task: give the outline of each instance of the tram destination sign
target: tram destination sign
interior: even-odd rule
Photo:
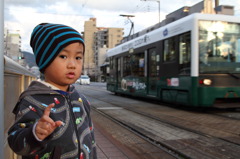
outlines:
[[[131,49],[132,49],[143,46],[149,43],[150,39],[151,38],[147,35],[144,36],[139,38],[138,38],[135,40],[131,42],[127,43],[126,44],[122,46],[122,52],[127,51]]]

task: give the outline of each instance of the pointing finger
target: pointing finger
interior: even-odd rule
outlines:
[[[63,123],[62,121],[57,121],[55,122],[56,126],[57,127],[58,127],[64,124]]]
[[[48,116],[47,115],[43,115],[41,119],[39,120],[45,124],[48,124],[49,123],[53,126],[55,126],[55,122]]]
[[[44,115],[49,116],[51,112],[51,108],[52,108],[56,105],[53,103],[51,104],[50,104],[45,108],[43,116]]]

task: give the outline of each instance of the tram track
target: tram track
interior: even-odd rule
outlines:
[[[185,155],[180,152],[173,149],[172,149],[166,145],[163,144],[149,137],[142,133],[138,130],[123,122],[111,116],[106,113],[103,112],[96,108],[93,108],[94,110],[107,118],[119,125],[131,132],[148,142],[162,150],[168,154],[176,158],[177,159],[190,159],[189,157]]]
[[[214,115],[225,118],[230,119],[240,120],[240,108],[230,108],[232,107],[228,108],[226,105],[226,108],[222,109],[224,108],[203,108],[205,109],[193,108],[195,109],[194,111],[200,112],[207,113],[211,115]],[[89,89],[95,90],[97,91],[101,91],[110,93],[110,92],[106,90],[101,90],[106,88],[102,86],[102,87],[97,88],[93,87],[89,87]],[[183,107],[182,110],[193,111],[193,109],[192,107],[188,108],[189,107]],[[159,102],[157,101],[150,101],[148,100],[147,102],[155,103],[159,104]],[[172,105],[170,106],[170,104],[166,103],[166,106],[172,107],[173,107]],[[147,101],[142,99],[140,99],[142,98],[136,98],[144,101]],[[125,96],[128,98],[129,98],[129,96]],[[175,108],[178,108],[176,105]],[[100,88],[102,89],[99,89]]]
[[[147,114],[140,111],[139,111],[129,108],[124,107],[124,109],[126,109],[133,112],[137,113],[152,119],[161,122],[171,125],[172,125],[181,129],[183,129],[187,131],[191,132],[207,137],[211,136],[212,137],[216,137],[208,134],[206,134],[205,133],[195,130],[194,130],[190,128],[185,127],[178,124],[172,123],[174,122],[169,122],[165,120],[163,120],[157,117],[150,115],[152,114]],[[217,138],[231,143],[236,144],[236,143],[231,141],[226,140],[222,138],[218,138],[217,136]],[[238,146],[239,145],[240,147],[240,143],[237,143]]]
[[[215,110],[211,111],[210,109],[210,111],[206,111],[206,113],[207,113],[218,116],[223,117],[229,119],[233,119],[237,121],[237,120],[240,121],[240,109],[235,109],[231,110],[226,109],[222,110]]]
[[[186,155],[187,154],[182,153],[170,145],[169,145],[164,142],[157,140],[156,140],[143,132],[140,131],[142,130],[137,129],[131,124],[125,122],[118,119],[114,116],[109,115],[109,113],[104,113],[104,111],[100,111],[110,118],[116,122],[119,123],[136,134],[148,140],[149,142],[157,144],[159,148],[166,150],[168,152],[173,152],[174,156],[178,158],[195,158],[196,156],[195,157]],[[205,134],[190,130],[183,127],[180,127],[175,125],[173,126],[179,127],[177,128],[183,129],[192,133],[198,134],[197,135],[198,137],[196,138],[203,140],[211,142],[217,142],[215,143],[225,142],[225,141],[218,141],[221,139],[211,139],[215,137],[211,136],[209,136]],[[197,149],[198,148],[191,148],[193,152],[194,151],[200,151],[195,149]],[[145,116],[146,118],[146,114],[140,113],[140,114]],[[173,125],[172,123],[166,123],[165,120],[164,123]],[[211,158],[213,157],[209,155],[209,156],[205,158]],[[147,116],[148,117],[154,120],[154,118]],[[180,142],[179,144],[184,144]],[[191,144],[190,144],[187,146],[191,146]],[[102,109],[98,109],[98,111],[100,110]],[[128,109],[128,111],[132,111],[130,110]],[[112,106],[117,106],[115,105],[114,105]],[[136,111],[133,112],[136,113]],[[158,119],[157,119],[158,121],[160,120]],[[163,121],[161,121],[159,122],[163,122]],[[139,113],[138,111],[137,113]],[[226,144],[228,143],[224,143]],[[223,151],[225,151],[224,149]],[[220,156],[219,158],[221,158]]]
[[[226,123],[234,126],[234,123],[240,120],[237,118],[233,118],[232,116],[228,116],[226,115],[233,112],[231,111],[226,111],[226,112],[221,110],[220,113],[214,110],[215,111],[203,111],[205,112],[199,111],[201,112],[197,111],[183,109],[177,108],[178,109],[173,108],[169,108],[175,111],[177,113],[174,115],[164,114],[160,112],[150,111],[148,111],[152,109],[145,109],[145,107],[140,108],[140,107],[135,108],[135,107],[124,106],[124,108],[121,104],[117,104],[113,101],[114,102],[110,101],[101,99],[102,101],[110,103],[115,106],[120,107],[121,107],[128,110],[142,115],[167,124],[173,125],[182,129],[207,136],[217,137],[216,136],[216,134],[207,133],[203,131],[196,130],[193,128],[184,127],[182,123],[175,123],[175,121],[165,120],[168,118],[172,118],[176,116],[176,114],[186,114],[181,116],[188,116],[192,114],[196,114],[200,117],[195,120],[200,120],[202,118],[209,118],[209,120],[215,120],[219,120],[219,124],[222,121],[226,122]],[[228,132],[229,131],[223,131],[226,133],[234,133],[236,137],[240,137],[240,129],[232,129]],[[229,140],[221,137],[221,134],[218,138],[234,144],[240,145],[240,141],[238,140]],[[192,120],[193,123],[196,123],[194,118],[181,118],[186,121],[187,120]],[[201,124],[201,128],[204,129],[203,124],[208,125],[213,124],[211,123],[207,124],[203,122],[199,124]],[[95,90],[102,91],[100,90],[92,87],[89,89]],[[160,118],[160,116],[164,116],[163,115],[167,116],[164,118]],[[238,122],[238,126],[235,126],[236,127],[240,126],[240,123]],[[221,131],[221,129],[217,129],[217,131]],[[213,116],[219,117],[216,119]],[[168,107],[170,106],[166,106],[164,107]],[[161,115],[157,114],[160,113]],[[228,120],[228,122],[225,121]]]
[[[170,117],[165,114],[161,113],[161,115],[165,116],[165,118],[160,118],[155,114],[152,112],[147,113],[140,109],[135,109],[135,108],[131,106],[127,107],[122,107],[121,104],[116,103],[116,101],[112,102],[108,100],[104,100],[103,98],[100,99],[94,95],[88,94],[87,96],[94,99],[95,100],[102,100],[100,101],[104,103],[108,103],[113,107],[119,107],[121,108],[135,113],[159,122],[170,125],[179,129],[181,129],[190,132],[194,134],[197,134],[196,141],[201,140],[205,141],[204,140],[209,142],[209,145],[213,144],[214,146],[214,141],[218,145],[227,145],[230,147],[235,147],[239,150],[239,141],[229,139],[224,137],[226,134],[222,137],[211,134],[212,133],[209,134],[204,131],[199,131],[199,129],[194,129],[191,127],[186,127],[182,122],[183,126],[178,123],[174,123],[173,120],[166,120],[166,118]],[[98,109],[98,111],[101,111],[106,114],[112,118],[112,120],[116,120],[117,121],[129,129],[133,130],[147,139],[154,143],[157,143],[157,145],[161,145],[169,149],[177,154],[178,151],[179,150],[173,147],[172,149],[172,145],[167,142],[163,140],[156,140],[148,135],[144,134],[141,129],[137,128],[131,124],[130,124],[125,121],[125,122],[116,118],[116,115],[107,113],[97,107],[94,109]],[[220,151],[222,150],[224,152],[218,153],[219,157],[217,158],[223,158],[220,156],[225,156],[224,151],[228,151],[223,148],[219,148],[222,146],[218,146]],[[191,145],[192,144],[187,144],[182,141],[187,139],[184,139],[177,144],[184,144],[188,145],[185,147],[190,147]],[[212,155],[217,152],[213,151],[215,152],[211,152],[208,157],[204,157],[207,158],[214,158]],[[180,156],[184,156],[184,158],[194,158],[194,157],[186,155],[185,156],[180,153]],[[192,150],[197,152],[201,150],[197,150],[199,145],[194,149],[194,147],[190,150]],[[188,126],[193,125],[195,124],[188,122]],[[202,126],[200,127],[203,129],[209,129]],[[184,112],[185,111],[178,110],[183,113],[183,117],[184,116]],[[185,115],[188,114],[189,116],[190,112],[186,112]],[[190,141],[184,141],[191,143],[192,141],[188,140]],[[93,89],[95,88],[91,88],[89,89]],[[203,152],[198,152],[201,153]]]

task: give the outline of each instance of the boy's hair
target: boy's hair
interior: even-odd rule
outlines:
[[[31,35],[30,45],[32,48],[33,52],[35,56],[36,63],[38,66],[40,71],[43,73],[46,67],[52,62],[62,49],[71,44],[77,42],[82,43],[84,48],[85,48],[83,39],[79,32],[72,28],[68,26],[61,24],[41,23],[35,27]]]

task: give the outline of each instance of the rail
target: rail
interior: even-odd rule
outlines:
[[[13,123],[15,118],[12,112],[13,109],[18,100],[19,95],[26,89],[31,82],[32,81],[36,79],[36,76],[32,73],[11,59],[6,56],[4,56],[4,159],[20,159],[20,157],[15,154],[10,148],[7,141],[8,133],[7,135],[8,130]]]

